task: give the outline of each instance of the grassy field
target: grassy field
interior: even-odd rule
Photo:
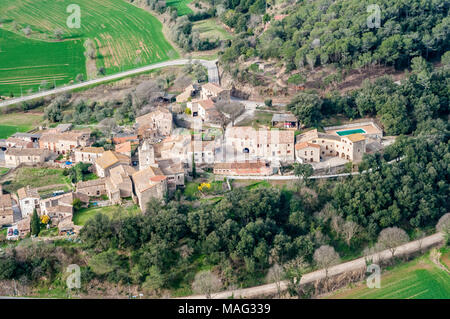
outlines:
[[[104,214],[111,217],[116,213],[123,215],[134,215],[140,212],[140,208],[136,205],[128,207],[122,207],[115,205],[117,206],[110,206],[98,208],[86,208],[74,213],[73,220],[74,224],[82,226],[90,219],[96,215],[100,213]]]
[[[347,299],[450,299],[450,275],[431,262],[428,254],[410,262],[395,267],[382,275],[381,280],[381,289],[370,289],[363,283],[359,284],[354,288],[341,291],[328,298]]]
[[[233,37],[229,32],[222,27],[216,18],[209,19],[198,21],[194,23],[193,30],[199,32],[201,38],[208,38],[212,40],[216,39],[223,40],[232,39]]]
[[[80,0],[76,2],[81,8],[81,28],[68,28],[66,21],[69,16],[66,10],[71,1],[67,0],[56,1],[52,0],[1,0],[0,9],[3,13],[2,18],[6,21],[1,32],[2,39],[0,55],[0,94],[9,94],[10,90],[20,95],[20,84],[26,85],[26,91],[30,88],[36,90],[43,79],[53,82],[54,77],[57,84],[67,83],[80,73],[86,75],[86,69],[83,44],[89,37],[97,47],[97,67],[104,67],[108,74],[178,57],[178,54],[164,38],[161,23],[149,13],[122,0]],[[56,41],[54,34],[55,29],[63,30],[63,41]],[[29,25],[32,31],[29,38],[24,37],[21,30]],[[14,31],[15,33],[8,32],[4,30]]]
[[[271,124],[271,120],[273,116],[273,113],[257,110],[255,112],[253,117],[247,117],[245,118],[241,121],[235,124],[237,126],[253,126],[254,128],[258,128],[262,126],[268,126]]]
[[[17,132],[26,132],[35,127],[42,121],[42,115],[37,114],[23,113],[13,113],[9,114],[0,115],[0,138],[6,138],[13,134]]]
[[[178,16],[186,15],[194,12],[186,5],[193,1],[191,0],[168,0],[165,5],[175,7],[177,10]]]
[[[84,49],[82,40],[78,40],[58,42],[48,42],[29,39],[5,30],[0,29],[0,95],[7,96],[13,95],[18,96],[25,94],[31,90],[34,92],[38,91],[41,82],[45,80],[50,84],[56,83],[57,85],[67,83],[79,74],[85,74],[85,59],[83,53]],[[1,8],[4,3],[0,3]]]
[[[40,168],[22,167],[15,171],[12,181],[6,182],[4,185],[4,189],[10,192],[16,192],[20,188],[29,185],[32,187],[39,187],[48,185],[59,184],[64,184],[70,187],[68,177],[63,175],[63,169],[49,168]]]

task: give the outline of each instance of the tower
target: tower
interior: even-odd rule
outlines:
[[[139,148],[138,152],[139,160],[139,170],[142,170],[155,165],[155,160],[154,149],[152,145],[150,144],[148,140],[145,140]]]

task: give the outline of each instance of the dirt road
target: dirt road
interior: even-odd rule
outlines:
[[[225,299],[232,296],[237,299],[242,298],[256,298],[265,295],[272,295],[277,293],[277,288],[275,283],[248,288],[222,292],[212,295],[212,298],[217,299]],[[377,263],[380,259],[387,260],[392,258],[391,252],[388,249],[381,252],[364,258],[364,257],[348,262],[340,264],[330,268],[328,271],[329,276],[337,275],[346,272],[360,269],[366,266],[366,258],[370,260],[371,259],[373,263]],[[443,242],[443,236],[440,232],[436,234],[426,237],[421,240],[413,241],[398,247],[395,252],[395,256],[400,256],[418,251],[420,249],[426,249]],[[304,275],[301,280],[301,284],[313,282],[319,279],[325,278],[325,270],[321,269]],[[194,295],[179,299],[204,299],[207,297],[203,295]],[[287,282],[284,280],[281,284],[281,290],[287,290]]]
[[[206,67],[208,71],[209,81],[213,83],[219,83],[219,76],[216,61],[212,61],[197,59],[179,59],[175,60],[169,61],[154,64],[122,72],[96,79],[91,80],[77,84],[60,87],[54,89],[25,96],[19,98],[15,98],[0,102],[0,108],[3,107],[35,99],[66,92],[81,88],[87,87],[96,84],[100,84],[108,81],[115,80],[125,77],[134,75],[156,69],[165,67],[185,65],[191,62],[193,63],[197,62]]]

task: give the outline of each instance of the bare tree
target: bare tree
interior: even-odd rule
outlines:
[[[449,243],[450,241],[450,213],[447,213],[441,217],[436,225],[436,230],[443,233],[445,237],[447,243]]]
[[[378,239],[378,243],[384,247],[384,249],[389,249],[393,258],[397,247],[409,241],[409,237],[404,230],[397,227],[390,227],[382,230],[379,235]]]
[[[326,275],[327,278],[328,276],[328,271],[330,267],[339,263],[340,259],[339,255],[334,249],[334,248],[328,245],[323,245],[317,249],[314,253],[314,254],[313,258],[318,267],[321,268],[325,269]]]
[[[202,294],[205,294],[207,299],[211,299],[211,294],[218,291],[222,288],[222,284],[220,279],[214,274],[210,271],[201,271],[196,274],[192,287],[194,292]]]
[[[285,272],[282,266],[281,266],[277,263],[275,263],[269,270],[267,276],[267,282],[272,283],[270,282],[275,282],[277,289],[278,298],[281,298],[281,282],[285,275]]]
[[[344,239],[348,246],[350,246],[350,243],[353,237],[358,234],[361,228],[360,227],[358,224],[352,221],[346,221],[342,226],[342,233],[344,237]]]
[[[331,219],[331,228],[334,230],[339,237],[343,229],[344,220],[341,216],[337,215],[333,215]]]

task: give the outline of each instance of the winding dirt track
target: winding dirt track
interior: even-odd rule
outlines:
[[[245,298],[257,298],[266,295],[272,295],[277,293],[277,288],[275,283],[248,288],[222,292],[212,295],[212,298],[217,299],[226,299],[233,296],[234,299]],[[360,269],[366,267],[366,258],[375,263],[381,259],[384,260],[392,259],[392,254],[388,249],[381,252],[367,257],[363,257],[352,261],[343,263],[329,268],[328,273],[329,276],[334,276],[346,272]],[[413,241],[397,247],[394,256],[400,256],[412,253],[422,249],[426,249],[436,245],[443,241],[443,236],[440,232],[436,234],[426,237],[421,240]],[[301,284],[309,283],[325,277],[325,270],[321,269],[304,275],[301,279]],[[184,297],[178,299],[205,299],[206,295],[194,295],[192,296]],[[283,281],[280,286],[282,291],[287,289],[287,282]]]

